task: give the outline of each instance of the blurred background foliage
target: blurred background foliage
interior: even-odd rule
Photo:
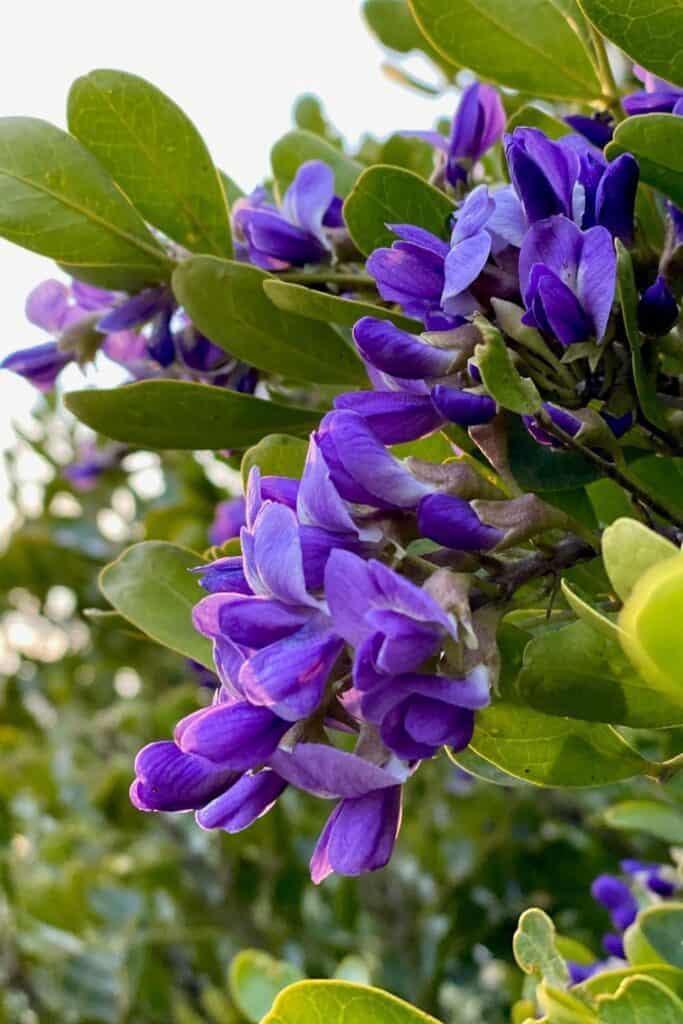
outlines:
[[[617,799],[653,795],[656,785],[645,780],[592,792],[544,791],[521,783],[503,786],[480,782],[441,758],[425,766],[411,786],[400,842],[388,869],[357,880],[332,877],[317,889],[309,883],[308,859],[327,810],[320,802],[289,791],[271,814],[240,836],[201,832],[189,816],[144,815],[132,809],[127,794],[135,752],[146,742],[169,735],[177,719],[209,699],[210,690],[188,662],[142,637],[106,609],[96,587],[97,570],[134,540],[162,537],[203,552],[215,504],[239,485],[229,458],[176,453],[161,462],[151,453],[131,452],[84,491],[76,489],[60,471],[84,442],[81,430],[43,401],[5,459],[15,513],[0,561],[0,880],[0,1020],[20,1024],[48,1021],[118,1024],[125,1022],[236,1023],[244,1019],[228,994],[227,973],[231,958],[244,946],[264,949],[312,977],[361,976],[456,1024],[502,1024],[521,989],[521,977],[511,960],[511,940],[519,913],[532,904],[551,912],[559,930],[598,950],[606,922],[589,895],[590,880],[626,855],[666,860],[665,843],[608,829],[602,812]]]

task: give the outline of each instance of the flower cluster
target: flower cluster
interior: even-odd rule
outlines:
[[[649,863],[634,859],[625,859],[620,862],[621,875],[603,874],[596,878],[591,888],[592,898],[607,911],[613,930],[604,934],[601,943],[608,958],[587,964],[568,961],[572,984],[577,984],[605,970],[625,966],[624,934],[636,919],[639,910],[675,896],[680,886],[675,870],[669,865]]]
[[[400,822],[402,786],[423,759],[433,757],[443,745],[461,751],[471,740],[476,710],[489,703],[490,676],[479,652],[463,647],[463,637],[477,648],[470,623],[462,628],[449,595],[447,570],[423,588],[385,564],[397,547],[389,541],[390,523],[399,531],[426,499],[449,498],[420,481],[386,450],[361,417],[348,410],[331,413],[311,439],[302,480],[261,476],[256,466],[251,470],[240,536],[242,555],[224,557],[198,570],[206,594],[193,611],[196,628],[212,640],[219,685],[212,705],[188,716],[176,728],[174,739],[151,744],[138,754],[132,798],[138,808],[150,811],[194,810],[200,826],[238,832],[266,812],[289,784],[319,797],[338,801],[320,837],[310,864],[316,883],[333,871],[351,875],[382,867],[389,859]]]

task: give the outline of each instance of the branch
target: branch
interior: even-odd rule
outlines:
[[[567,569],[580,562],[594,558],[596,553],[593,547],[585,541],[575,537],[571,537],[559,542],[554,548],[547,551],[540,551],[504,568],[493,582],[499,587],[498,592],[494,597],[476,590],[472,594],[471,602],[472,611],[487,605],[507,602],[520,587],[534,579],[558,575],[563,569]]]

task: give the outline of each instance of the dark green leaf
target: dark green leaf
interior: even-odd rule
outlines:
[[[313,132],[302,130],[296,130],[288,133],[276,142],[271,151],[271,163],[280,194],[284,193],[293,180],[299,167],[305,162],[314,159],[323,161],[334,170],[336,194],[345,197],[353,187],[362,170],[362,165]]]
[[[613,140],[607,146],[605,153],[610,161],[625,152],[631,152],[639,162],[641,180],[659,190],[679,204],[683,206],[683,119],[673,114],[647,114],[627,118],[617,126]]]
[[[114,439],[145,448],[208,450],[249,447],[269,433],[286,432],[305,435],[318,425],[319,415],[312,411],[262,400],[225,389],[195,383],[170,381],[145,381],[110,390],[87,390],[68,394],[65,399],[66,406],[75,416],[98,432]]]
[[[480,74],[485,78],[529,94],[562,99],[577,98],[597,98],[601,93],[600,84],[582,36],[581,15],[575,5],[544,0],[528,0],[523,4],[510,0],[461,0],[457,5],[450,0],[409,0],[419,25],[433,45],[447,58]]]
[[[219,175],[223,189],[224,195],[230,209],[235,201],[245,195],[244,191],[226,172],[219,170]]]
[[[673,687],[655,690],[633,668],[624,654],[616,637],[610,637],[581,621],[555,630],[548,630],[533,639],[525,650],[523,667],[517,682],[519,697],[538,711],[587,721],[613,723],[639,728],[653,728],[683,724],[683,692]]]
[[[508,440],[508,456],[510,468],[521,489],[539,492],[556,491],[578,487],[591,482],[599,477],[599,470],[577,452],[562,452],[538,444],[529,434],[520,418],[515,416],[508,418],[507,428]]]
[[[604,35],[618,46],[635,61],[660,77],[683,86],[683,52],[680,45],[680,40],[683,33],[683,5],[680,0],[639,0],[635,3],[625,3],[621,0],[580,0],[581,6],[587,16]]]
[[[227,203],[219,177],[204,141],[187,115],[164,93],[146,80],[127,72],[100,68],[76,80],[70,90],[67,109],[69,129],[96,157],[122,189],[145,220],[191,251],[209,252],[228,257],[232,256],[232,241]]]
[[[644,773],[652,766],[625,742],[617,732],[608,725],[580,722],[547,715],[529,708],[500,701],[477,713],[475,730],[471,745],[473,751],[510,774],[540,786],[582,787],[602,785]]]
[[[328,293],[317,291],[302,285],[266,277],[263,284],[266,295],[279,309],[302,317],[352,328],[358,320],[365,316],[369,316],[389,320],[404,330],[417,333],[424,329],[421,323],[382,307],[368,303],[345,299]]]
[[[360,384],[366,377],[359,358],[333,328],[280,310],[267,298],[263,286],[271,277],[257,267],[207,256],[197,256],[180,263],[173,276],[173,291],[198,329],[215,343],[233,355],[260,369],[276,374],[323,384]]]
[[[454,210],[452,202],[440,191],[412,172],[387,165],[376,165],[364,171],[344,205],[344,216],[350,233],[356,245],[363,253],[368,254],[378,247],[391,244],[396,238],[386,224],[408,223],[425,229],[442,238],[446,237],[449,229],[449,220]]]
[[[192,607],[204,596],[196,577],[188,570],[202,563],[201,557],[186,549],[162,541],[148,541],[134,545],[123,552],[119,558],[104,568],[100,576],[100,587],[107,600],[123,617],[157,642],[199,662],[212,670],[213,663],[211,643],[194,629],[192,622]]]
[[[638,327],[637,313],[638,297],[630,252],[617,239],[617,286],[627,339],[630,347],[633,377],[640,406],[646,419],[658,428],[666,429],[667,421],[663,407],[657,396],[656,383],[656,365],[653,361],[649,368],[646,364],[646,354],[643,347],[641,334]]]
[[[91,153],[65,132],[42,120],[32,118],[14,117],[0,119],[0,234],[12,242],[55,260],[77,278],[99,286],[130,291],[169,278],[172,265],[135,210],[114,184]]]

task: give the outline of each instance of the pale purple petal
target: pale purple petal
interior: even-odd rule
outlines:
[[[407,771],[402,771],[401,777],[358,756],[325,744],[313,743],[300,743],[290,752],[281,748],[269,758],[269,764],[275,771],[293,785],[316,796],[326,799],[359,797],[371,792],[395,786],[405,778]]]
[[[61,330],[68,307],[69,288],[60,281],[49,279],[34,287],[26,299],[25,312],[27,319],[32,323],[53,334],[57,334]]]
[[[467,290],[472,283],[476,280],[486,264],[491,251],[491,237],[485,230],[480,233],[466,238],[454,245],[445,261],[444,274],[444,286],[440,303],[444,306]]]
[[[577,280],[577,289],[579,300],[592,322],[595,335],[598,341],[603,338],[610,315],[614,299],[616,283],[616,255],[611,235],[606,228],[597,226],[584,233],[583,246]]]

